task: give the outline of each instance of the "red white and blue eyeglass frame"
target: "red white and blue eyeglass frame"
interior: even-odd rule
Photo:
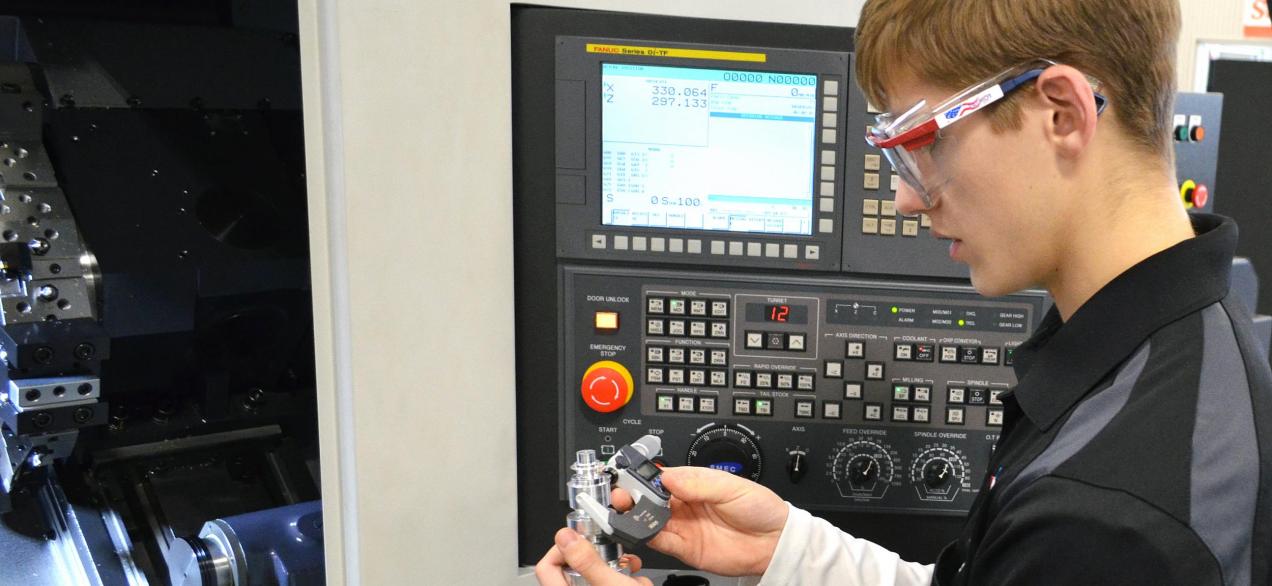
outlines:
[[[868,128],[866,139],[868,144],[881,150],[895,171],[920,197],[928,209],[934,206],[937,197],[928,188],[917,158],[924,148],[933,144],[940,137],[940,131],[1006,97],[1016,90],[1035,80],[1048,68],[1058,64],[1050,60],[1040,59],[1010,68],[993,77],[957,93],[934,108],[926,108],[927,100],[922,100],[901,114],[885,113],[877,116],[875,125]],[[1100,91],[1101,83],[1088,76],[1093,89],[1098,114],[1103,112],[1108,100]]]

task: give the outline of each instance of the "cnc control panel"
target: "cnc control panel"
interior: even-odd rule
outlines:
[[[595,446],[604,454],[646,433],[662,435],[666,465],[705,465],[759,481],[801,506],[834,510],[960,513],[969,510],[1003,421],[1000,396],[1016,383],[1011,367],[1014,350],[1031,334],[1044,306],[1041,293],[986,301],[968,287],[860,281],[839,278],[801,279],[564,267],[562,306],[565,363],[561,383],[570,397],[564,402],[565,444]]]

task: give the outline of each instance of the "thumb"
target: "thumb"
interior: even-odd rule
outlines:
[[[556,545],[561,552],[569,568],[580,574],[593,586],[618,586],[628,582],[626,578],[609,567],[590,542],[572,529],[564,528],[557,532],[555,539]]]
[[[746,493],[752,485],[750,482],[724,471],[693,466],[663,468],[661,477],[664,487],[679,500],[692,503],[722,504],[738,498]]]

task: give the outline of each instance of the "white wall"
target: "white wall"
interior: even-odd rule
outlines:
[[[1238,41],[1242,39],[1243,29],[1241,17],[1247,0],[1181,0],[1181,8],[1183,23],[1178,50],[1178,58],[1179,86],[1181,90],[1191,91],[1194,85],[1195,58],[1198,41]]]
[[[516,516],[509,22],[509,0],[300,0],[313,270],[329,583],[334,584],[503,584],[516,574]],[[862,0],[597,1],[563,0],[540,4],[693,16],[854,26]],[[1191,69],[1193,39],[1240,34],[1235,15],[1229,22],[1215,5],[1239,0],[1185,0],[1186,42],[1181,44],[1181,67]]]
[[[516,513],[510,97],[510,24],[508,0],[300,0],[303,78],[308,167],[328,573],[330,584],[503,584],[516,575]],[[647,0],[638,4],[642,12],[851,26],[860,4],[838,0],[744,0],[701,2]],[[545,3],[605,9],[631,8],[636,3],[614,1]]]

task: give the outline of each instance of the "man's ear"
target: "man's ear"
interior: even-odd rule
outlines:
[[[1062,155],[1075,158],[1087,147],[1095,135],[1098,112],[1093,89],[1085,76],[1075,68],[1063,65],[1056,65],[1045,70],[1036,81],[1036,96],[1048,117],[1045,130],[1049,139]]]

